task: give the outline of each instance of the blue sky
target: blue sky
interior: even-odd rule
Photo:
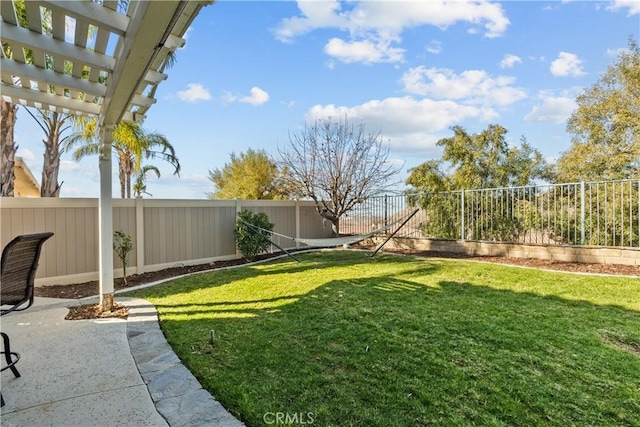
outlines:
[[[187,33],[185,47],[177,52],[177,61],[155,95],[158,101],[149,111],[143,128],[163,133],[176,149],[183,170],[180,177],[173,176],[171,168],[158,160],[152,162],[161,169],[162,178],[149,177],[147,188],[154,198],[201,199],[214,188],[208,178],[209,170],[223,167],[232,153],[261,148],[274,156],[289,143],[289,136],[317,118],[346,116],[353,125],[363,122],[369,132],[381,131],[390,148],[390,159],[403,167],[398,179],[403,181],[411,168],[442,154],[435,141],[453,135],[449,128],[460,124],[470,133],[480,132],[492,123],[507,127],[509,143],[518,144],[522,136],[552,161],[570,146],[570,135],[566,133],[566,121],[576,106],[574,100],[581,91],[593,85],[628,45],[629,36],[637,40],[640,29],[640,0],[594,1],[399,1],[308,1],[219,1],[203,9]],[[62,197],[99,197],[98,157],[76,162],[64,153],[61,165]],[[26,112],[19,110],[15,136],[19,152],[39,181],[43,155],[42,132]],[[114,196],[119,197],[117,175],[114,169]]]

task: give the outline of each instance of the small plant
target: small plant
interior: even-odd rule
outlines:
[[[238,219],[235,224],[236,246],[247,260],[254,260],[257,255],[267,250],[270,245],[269,232],[256,229],[251,226],[270,231],[273,230],[274,224],[269,222],[268,216],[264,212],[256,213],[246,210],[244,210],[238,213]]]
[[[114,232],[114,240],[113,247],[120,260],[122,261],[123,267],[124,283],[127,284],[127,275],[126,273],[127,259],[129,252],[133,249],[133,245],[132,241],[131,236],[119,230]]]

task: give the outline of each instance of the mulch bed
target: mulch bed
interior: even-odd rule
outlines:
[[[133,287],[196,272],[205,271],[249,263],[245,258],[225,261],[218,261],[209,263],[187,266],[178,266],[156,271],[139,274],[134,274],[127,277],[126,284],[122,278],[114,279],[114,289],[119,290]],[[37,287],[35,289],[35,295],[41,297],[75,299],[99,295],[99,281],[90,281],[81,283],[66,285],[52,285]],[[256,257],[256,260],[263,260],[282,255],[280,252],[275,254],[266,254]]]
[[[129,309],[123,305],[116,303],[111,311],[102,311],[100,305],[96,304],[90,304],[68,307],[69,313],[65,316],[65,320],[84,320],[89,319],[112,318],[118,318],[127,319],[129,314]]]
[[[640,266],[616,264],[600,264],[588,263],[566,262],[545,259],[527,258],[513,258],[494,256],[468,255],[455,253],[438,252],[428,251],[413,251],[405,250],[399,251],[388,250],[385,252],[394,253],[409,254],[418,256],[476,260],[485,262],[505,264],[533,268],[578,273],[599,274],[610,275],[633,276],[640,276]]]

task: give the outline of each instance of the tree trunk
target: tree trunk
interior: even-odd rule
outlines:
[[[53,119],[51,125],[49,134],[44,142],[45,148],[41,187],[41,197],[59,197],[61,185],[58,184],[58,177],[60,162],[60,154],[59,143],[61,122],[57,120],[58,118],[57,113],[53,113]]]
[[[339,226],[340,218],[333,212],[326,207],[320,204],[316,200],[316,208],[321,217],[325,219],[330,221],[332,225],[332,232],[335,237],[339,237]]]
[[[101,294],[99,303],[102,312],[109,312],[113,310],[114,306],[114,293],[108,293],[104,294]]]
[[[127,198],[130,199],[131,197],[131,173],[129,170],[126,175],[126,186]]]
[[[335,237],[339,237],[340,235],[339,218],[333,217],[335,218],[330,219],[330,220],[332,224],[332,231]]]
[[[134,168],[134,164],[132,159],[129,159],[127,164],[126,175],[126,180],[125,187],[126,185],[127,198],[131,198],[131,178]]]
[[[14,139],[14,130],[16,119],[17,105],[0,99],[0,193],[0,197],[14,197],[14,179],[15,181],[14,168],[15,156],[17,149]]]
[[[125,191],[125,185],[126,175],[124,169],[120,161],[119,166],[119,174],[120,190],[121,198],[124,199],[126,194]]]

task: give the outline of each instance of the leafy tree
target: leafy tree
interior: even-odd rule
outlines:
[[[126,268],[128,264],[128,256],[129,252],[133,249],[133,245],[131,236],[119,230],[114,232],[113,245],[114,250],[121,261],[123,266],[123,279],[125,284],[127,284],[127,277]]]
[[[258,199],[286,199],[289,195],[286,184],[283,180],[282,172],[275,162],[271,160],[264,150],[257,151],[250,149],[245,153],[241,152],[238,156],[234,153],[231,154],[231,161],[225,164],[223,168],[209,171],[209,180],[213,182],[216,189],[213,193],[208,193],[206,197],[220,199],[234,199],[238,198],[247,200]]]
[[[465,189],[506,187],[527,185],[538,179],[552,179],[551,169],[539,151],[530,146],[523,136],[520,146],[509,147],[505,138],[507,130],[499,125],[489,125],[487,129],[477,134],[470,135],[460,125],[451,128],[454,133],[452,137],[442,139],[437,142],[438,146],[445,147],[441,160],[430,160],[410,170],[410,174],[405,183],[412,187],[412,191],[447,191]]]
[[[269,222],[267,214],[263,212],[255,213],[246,209],[238,213],[238,218],[235,225],[236,244],[241,253],[249,260],[254,260],[256,256],[268,249],[270,245],[270,237],[268,232],[264,230],[273,231],[274,224]],[[259,230],[253,227],[264,229]]]
[[[179,175],[180,165],[174,149],[164,135],[154,132],[146,132],[139,123],[122,121],[114,128],[112,147],[118,159],[118,163],[121,197],[131,198],[132,174],[140,172],[142,160],[159,158],[171,164],[174,168],[174,174]],[[76,144],[83,143],[74,150],[72,156],[77,161],[88,155],[98,155],[100,148],[95,128],[96,124],[94,119],[84,122],[70,139],[66,149],[71,150]]]
[[[332,223],[333,232],[338,236],[340,219],[344,214],[369,197],[378,195],[396,183],[390,179],[400,171],[388,160],[389,148],[383,142],[381,133],[365,133],[365,127],[363,123],[355,127],[349,124],[347,119],[336,121],[329,119],[318,119],[310,126],[305,125],[304,131],[289,136],[289,149],[280,151],[283,166],[287,169],[286,180],[298,196],[313,199],[319,214]]]
[[[558,182],[563,182],[635,178],[640,176],[640,46],[630,38],[628,50],[621,52],[616,63],[610,66],[597,82],[576,98],[578,108],[568,120],[567,131],[573,135],[571,147],[559,159],[557,163]]]
[[[531,147],[523,136],[520,146],[509,147],[505,138],[507,130],[499,125],[490,125],[487,129],[477,134],[470,135],[460,126],[451,127],[455,135],[438,141],[436,145],[445,147],[441,160],[430,160],[411,170],[406,182],[412,188],[406,192],[411,194],[409,201],[420,206],[426,211],[428,220],[423,224],[423,234],[434,237],[461,238],[462,219],[460,210],[463,202],[460,197],[465,197],[465,214],[477,219],[476,227],[468,223],[465,232],[465,237],[486,240],[513,240],[523,229],[518,213],[522,211],[521,206],[532,202],[526,193],[519,200],[513,200],[504,192],[495,191],[491,196],[467,197],[457,190],[467,189],[494,188],[530,185],[537,179],[551,180],[553,176],[550,167],[539,151]],[[496,205],[504,206],[507,211],[487,209],[487,206]],[[480,229],[477,224],[484,224]]]

